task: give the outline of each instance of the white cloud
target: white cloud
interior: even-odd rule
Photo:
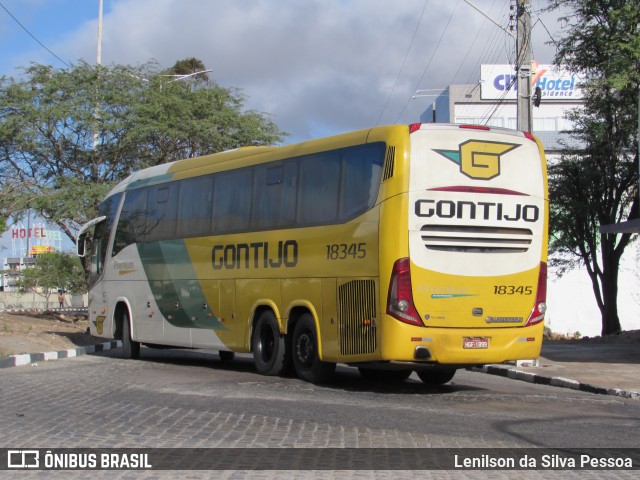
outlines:
[[[170,66],[178,59],[195,56],[213,69],[212,76],[222,86],[240,88],[247,97],[247,107],[273,115],[273,120],[295,140],[371,126],[377,122],[390,94],[425,3],[421,0],[388,1],[383,0],[108,0],[103,23],[102,63],[141,64],[154,57],[162,66]],[[430,99],[410,100],[414,88],[433,88],[479,80],[479,63],[508,63],[508,53],[515,48],[506,35],[461,0],[429,0],[424,16],[381,123],[416,122]],[[64,52],[63,58],[94,60],[97,24],[95,20],[82,25],[55,45],[55,52]],[[502,22],[507,23],[508,2],[476,1]],[[546,54],[541,61],[552,61],[552,54]],[[549,48],[536,46],[536,52]]]

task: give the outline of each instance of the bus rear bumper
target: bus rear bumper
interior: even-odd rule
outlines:
[[[444,365],[480,365],[527,359],[537,359],[540,354],[544,329],[543,323],[525,327],[460,328],[418,327],[402,323],[394,319],[388,319],[380,356],[383,361],[434,363]]]

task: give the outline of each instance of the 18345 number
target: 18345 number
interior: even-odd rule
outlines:
[[[526,286],[504,285],[494,285],[494,295],[532,295],[533,291],[531,286]]]
[[[326,245],[326,258],[329,260],[344,260],[349,258],[356,259],[364,259],[366,256],[366,243],[355,243],[347,244],[343,243],[341,244],[330,244]]]

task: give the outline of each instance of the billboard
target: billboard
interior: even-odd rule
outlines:
[[[579,87],[580,79],[568,72],[552,65],[543,65],[533,62],[531,72],[532,94],[536,87],[540,87],[543,101],[570,101],[582,99],[582,93]],[[504,65],[481,65],[481,100],[517,100],[517,78],[515,69],[513,65],[502,64]]]

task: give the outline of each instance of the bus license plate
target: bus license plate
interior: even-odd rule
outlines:
[[[468,337],[463,339],[463,349],[487,349],[489,346],[489,338],[483,337]]]

